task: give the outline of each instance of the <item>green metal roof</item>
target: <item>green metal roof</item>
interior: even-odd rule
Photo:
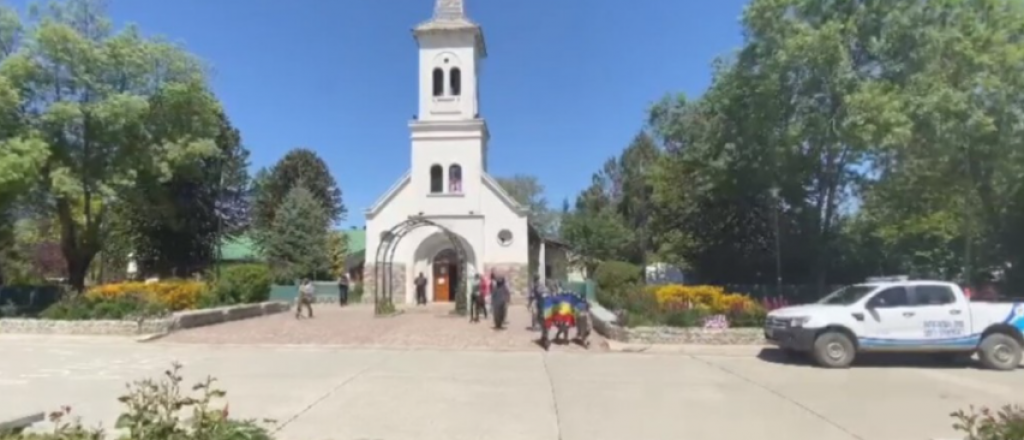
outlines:
[[[247,236],[241,236],[239,237],[225,239],[222,243],[220,251],[222,261],[258,261],[262,259],[253,240]]]
[[[254,241],[249,237],[244,235],[234,238],[224,240],[221,246],[221,261],[260,261],[262,258]],[[348,229],[337,231],[346,234],[348,248],[347,253],[351,256],[365,251],[366,243],[366,237],[365,230],[361,229]]]
[[[349,229],[347,230],[343,230],[347,238],[347,250],[349,255],[364,251],[366,247],[366,231],[363,229]]]

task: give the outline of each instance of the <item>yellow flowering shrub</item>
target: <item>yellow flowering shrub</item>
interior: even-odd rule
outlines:
[[[203,282],[187,280],[170,280],[153,283],[131,282],[106,284],[95,287],[86,292],[86,298],[93,299],[115,299],[124,295],[133,294],[139,294],[150,300],[163,305],[173,311],[187,310],[196,308],[200,301],[207,291],[207,286]]]
[[[682,306],[704,310],[713,314],[722,314],[727,312],[744,310],[749,311],[754,310],[760,307],[758,303],[746,295],[731,293],[727,293],[724,288],[717,286],[703,285],[693,286],[674,284],[659,286],[651,286],[660,308],[669,308]]]

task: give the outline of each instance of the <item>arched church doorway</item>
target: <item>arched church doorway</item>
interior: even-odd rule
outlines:
[[[447,248],[438,253],[433,259],[432,265],[433,279],[433,293],[432,297],[435,302],[452,302],[460,291],[460,282],[461,278],[460,269],[460,260],[458,255],[455,250],[451,248]]]

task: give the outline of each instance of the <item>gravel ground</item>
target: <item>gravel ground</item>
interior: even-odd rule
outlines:
[[[321,304],[314,307],[314,319],[297,319],[289,312],[274,315],[175,332],[156,341],[163,343],[242,344],[283,344],[410,348],[499,350],[506,351],[534,351],[542,349],[535,342],[539,337],[539,332],[528,330],[530,319],[525,305],[512,305],[509,311],[509,323],[504,331],[493,330],[491,320],[471,324],[466,317],[451,316],[452,305],[448,304],[434,304],[422,307],[408,306],[401,315],[385,318],[374,318],[371,306],[357,305],[342,307],[335,305]],[[590,351],[603,351],[608,346],[598,334],[592,333]],[[551,351],[588,351],[575,344],[551,347]]]

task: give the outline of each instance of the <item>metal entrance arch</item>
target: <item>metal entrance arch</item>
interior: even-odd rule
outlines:
[[[375,275],[374,302],[376,311],[381,310],[380,304],[385,303],[393,304],[394,279],[393,274],[393,258],[400,242],[409,233],[422,227],[433,227],[439,229],[448,239],[457,256],[459,285],[460,291],[456,292],[455,301],[455,312],[459,314],[465,314],[467,309],[467,299],[464,290],[466,286],[468,265],[465,249],[459,236],[446,227],[420,216],[412,216],[382,234],[376,252],[374,268]]]

